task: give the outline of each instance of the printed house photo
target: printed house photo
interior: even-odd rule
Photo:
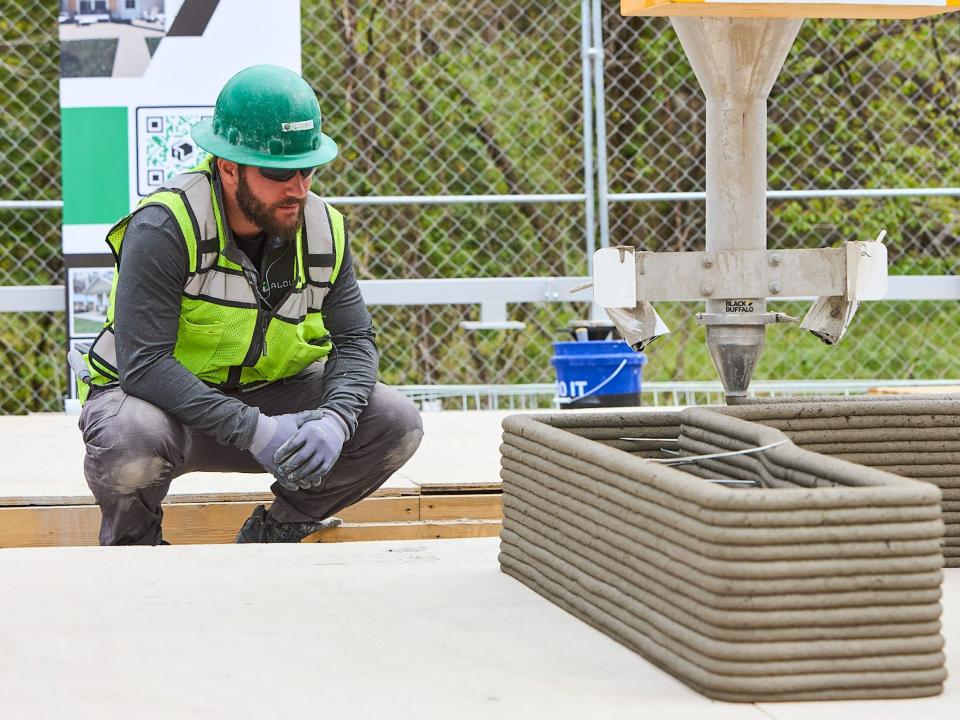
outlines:
[[[59,33],[61,52],[61,78],[85,77],[138,77],[142,76],[166,31],[165,0],[60,0]]]
[[[69,271],[70,305],[70,336],[94,336],[98,334],[106,318],[114,272],[112,268],[74,268]]]

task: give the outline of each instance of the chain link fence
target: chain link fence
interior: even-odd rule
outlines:
[[[817,190],[859,188],[960,188],[960,13],[913,22],[806,20],[770,96],[768,107],[768,174],[770,190]],[[605,88],[610,193],[695,192],[705,188],[705,100],[668,19],[621,18],[616,7],[608,7],[604,18]],[[754,377],[759,379],[882,378],[942,379],[960,376],[955,350],[960,339],[960,309],[955,302],[885,302],[863,304],[843,344],[830,349],[795,327],[770,327],[766,347]],[[829,198],[773,200],[768,203],[768,244],[775,248],[809,248],[837,246],[848,240],[872,240],[885,228],[891,275],[954,275],[960,270],[960,197],[892,197],[863,199]],[[702,201],[613,202],[610,207],[610,242],[666,251],[703,249],[706,207]],[[714,380],[715,372],[704,346],[704,332],[692,319],[701,304],[656,305],[675,332],[649,348],[645,377],[660,380]],[[770,301],[773,309],[802,318],[805,305]]]
[[[575,194],[583,191],[583,149],[579,3],[541,4],[530,2],[373,2],[303,3],[303,72],[320,96],[329,132],[342,144],[341,172],[324,174],[317,190],[329,196],[403,196]],[[536,203],[346,206],[351,228],[351,245],[363,279],[585,275],[583,203]],[[550,344],[564,324],[585,311],[583,307],[510,307],[511,319],[527,323],[523,331],[466,331],[460,322],[480,319],[477,305],[444,307],[376,306],[371,308],[382,344],[381,376],[388,382],[400,384],[501,383],[544,382],[549,376]]]
[[[59,52],[57,36],[57,3],[18,2],[5,4],[0,17],[0,86],[2,93],[0,119],[0,200],[57,200],[61,199],[58,86],[59,74]],[[65,313],[0,313],[0,413],[63,409],[64,376]],[[0,285],[54,284],[63,282],[63,266],[60,245],[61,212],[57,210],[16,209],[0,208]]]
[[[586,275],[585,202],[528,199],[524,202],[435,203],[436,196],[581,195],[585,192],[580,3],[478,2],[465,5],[427,0],[302,1],[303,72],[320,97],[326,130],[341,144],[341,158],[318,177],[314,190],[326,196],[423,197],[420,203],[343,204],[360,279],[546,276]],[[913,22],[807,21],[770,97],[769,174],[771,189],[960,187],[960,13]],[[634,201],[616,198],[621,193],[703,191],[704,99],[668,20],[619,17],[618,3],[605,3],[603,22],[610,242],[661,251],[702,248],[705,206],[701,200]],[[381,376],[394,384],[534,383],[552,380],[550,341],[565,337],[567,323],[590,312],[586,302],[509,305],[509,319],[525,322],[525,330],[465,330],[459,323],[479,319],[479,305],[373,306],[382,351]],[[960,315],[952,302],[885,302],[863,306],[843,346],[827,348],[797,329],[772,328],[756,378],[950,378],[958,375],[953,349],[960,334]],[[0,70],[5,110],[0,120],[0,200],[55,200],[60,198],[57,3],[24,0],[4,10]],[[769,203],[769,243],[776,247],[823,247],[887,232],[892,274],[955,275],[958,265],[958,197],[900,197],[873,199],[776,200]],[[0,314],[0,413],[58,409],[63,395],[63,314]],[[59,210],[0,209],[0,285],[63,283]],[[649,349],[645,377],[654,380],[714,380],[693,304],[665,304],[659,309],[675,332]],[[796,303],[778,303],[776,309],[796,316],[805,310]]]

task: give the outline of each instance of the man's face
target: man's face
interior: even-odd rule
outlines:
[[[312,178],[299,173],[294,174],[292,178],[283,182],[268,179],[262,176],[256,167],[240,166],[236,194],[237,203],[246,220],[255,225],[269,235],[273,235],[289,241],[294,239],[304,220],[304,209]]]

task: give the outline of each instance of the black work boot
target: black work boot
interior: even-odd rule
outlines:
[[[339,526],[342,521],[335,517],[325,519],[321,521],[297,522],[282,523],[274,521],[267,512],[264,505],[258,505],[242,526],[236,538],[235,543],[298,543],[304,538],[321,529]]]

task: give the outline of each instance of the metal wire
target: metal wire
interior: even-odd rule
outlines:
[[[771,444],[734,451],[727,451],[707,454],[665,458],[647,458],[647,461],[668,465],[692,464],[703,460],[723,458],[759,453],[791,441],[786,439]]]

